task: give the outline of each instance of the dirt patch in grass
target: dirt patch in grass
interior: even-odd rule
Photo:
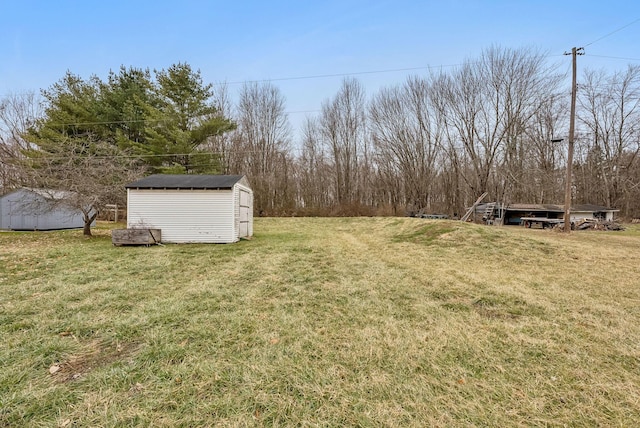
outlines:
[[[52,365],[49,370],[55,381],[59,383],[65,383],[81,379],[93,370],[107,366],[120,361],[126,361],[132,357],[140,349],[141,345],[137,343],[107,343],[101,340],[94,340],[85,346],[81,352],[69,356],[63,360]],[[65,332],[61,335],[72,337],[70,333]]]

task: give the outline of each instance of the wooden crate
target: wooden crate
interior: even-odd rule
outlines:
[[[161,242],[161,229],[137,228],[135,229],[116,229],[112,230],[112,244],[117,246],[126,245],[155,245]]]

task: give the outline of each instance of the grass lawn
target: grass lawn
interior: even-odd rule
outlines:
[[[623,232],[574,232],[569,235],[546,230],[480,226],[458,222],[404,218],[256,218],[254,240],[224,245],[172,245],[149,247],[112,247],[107,224],[100,225],[92,239],[83,238],[80,231],[0,234],[0,426],[53,427],[300,426],[640,426],[640,227],[634,226]]]

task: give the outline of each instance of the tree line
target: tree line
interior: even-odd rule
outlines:
[[[0,103],[0,184],[5,190],[24,185],[54,187],[86,195],[77,205],[92,207],[87,216],[99,214],[105,203],[124,202],[123,183],[150,173],[202,173],[247,174],[254,190],[254,205],[257,215],[401,215],[421,212],[461,215],[482,192],[489,192],[488,200],[504,202],[561,203],[563,199],[570,91],[565,74],[543,54],[531,49],[509,49],[492,47],[455,69],[414,76],[369,95],[357,79],[345,78],[336,94],[325,99],[317,115],[308,116],[295,138],[286,110],[286,100],[277,86],[269,82],[248,82],[233,96],[227,86],[206,84],[198,71],[183,63],[153,71],[123,67],[102,80],[94,76],[86,80],[70,73],[42,93],[42,104],[35,95],[7,96]],[[572,203],[591,203],[619,209],[623,217],[640,217],[640,165],[637,159],[640,148],[640,67],[632,65],[614,73],[586,69],[579,80],[576,144],[572,190]]]

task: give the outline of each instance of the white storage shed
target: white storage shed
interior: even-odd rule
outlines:
[[[245,176],[241,175],[179,175],[160,174],[152,175],[127,185],[127,228],[152,228],[161,230],[162,242],[173,243],[231,243],[253,235],[253,193]]]
[[[84,224],[82,212],[65,204],[65,200],[72,198],[74,194],[72,192],[44,189],[22,188],[0,197],[0,229],[17,230],[53,230],[83,228]]]

